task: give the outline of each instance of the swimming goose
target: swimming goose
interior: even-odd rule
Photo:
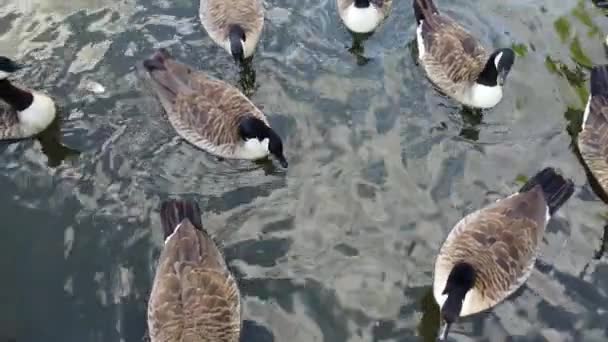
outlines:
[[[546,168],[529,180],[517,193],[467,215],[457,223],[448,235],[441,248],[435,263],[433,289],[434,296],[441,309],[441,316],[445,324],[439,339],[445,340],[451,325],[458,317],[468,316],[493,307],[514,292],[527,280],[534,266],[540,244],[548,221],[573,193],[573,183],[555,172],[553,168]]]
[[[497,50],[489,54],[475,37],[474,37],[455,21],[448,17],[440,14],[432,0],[413,0],[414,11],[417,24],[417,39],[419,59],[429,79],[444,93],[465,105],[478,108],[490,108],[499,103],[503,95],[503,84],[514,63],[515,55],[512,49],[506,48]]]
[[[282,166],[286,168],[288,164],[283,154],[283,147],[281,139],[270,126],[265,115],[243,94],[236,88],[225,82],[215,79],[203,72],[195,70],[191,67],[176,61],[166,49],[160,49],[150,58],[143,62],[143,67],[148,74],[154,90],[165,110],[171,123],[179,135],[194,145],[212,154],[226,158],[247,159],[254,160],[266,158],[270,154],[274,155]]]
[[[591,93],[584,114],[582,125],[582,129],[578,136],[578,145],[580,153],[588,168],[601,187],[604,192],[608,195],[608,65],[598,66],[592,68],[590,86]]]
[[[336,0],[339,14],[348,29],[356,33],[369,33],[376,29],[389,13],[392,4],[392,0]]]
[[[45,129],[51,124],[55,117],[56,111],[54,103],[52,99],[46,95],[35,91],[20,88],[12,84],[8,77],[12,73],[20,69],[22,67],[14,61],[4,56],[0,56],[0,98],[5,102],[0,102],[0,140],[8,140],[28,138],[39,133]]]
[[[231,342],[239,341],[241,326],[241,298],[237,284],[227,267],[224,258],[212,239],[202,227],[200,209],[195,202],[184,200],[169,200],[162,203],[160,215],[165,238],[165,243],[161,254],[148,304],[147,319],[151,342],[180,342],[184,341]]]
[[[199,12],[200,19],[203,26],[213,41],[225,49],[238,61],[242,61],[253,54],[262,32],[264,21],[264,8],[261,0],[201,0]]]

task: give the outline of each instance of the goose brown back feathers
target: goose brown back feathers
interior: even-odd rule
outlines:
[[[582,130],[578,136],[578,145],[580,153],[588,168],[599,184],[604,192],[608,194],[608,66],[597,66],[592,70],[591,79],[591,93],[585,113],[585,119],[583,123]]]
[[[231,25],[237,25],[241,27],[245,34],[245,57],[251,55],[258,42],[263,29],[264,19],[264,8],[261,0],[201,0],[199,14],[202,23],[211,38],[218,44],[226,48],[226,44],[230,30]]]
[[[203,230],[191,223],[190,218],[184,217],[173,235],[169,236],[160,257],[148,306],[148,323],[151,342],[173,342],[192,341],[215,342],[235,342],[239,340],[241,321],[240,295],[236,282],[228,270],[222,255],[210,236]],[[169,201],[170,205],[178,206],[183,205],[184,201]],[[195,203],[186,202],[186,205],[195,206]]]
[[[535,262],[540,242],[550,215],[556,211],[569,199],[573,192],[573,182],[556,173],[552,168],[546,168],[533,177],[516,193],[468,215],[461,219],[450,232],[441,248],[435,264],[434,279],[434,296],[441,307],[446,298],[443,292],[449,275],[455,266],[462,263],[470,265],[476,274],[473,288],[466,293],[460,315],[465,316],[490,308],[506,298],[524,283],[530,274]]]
[[[178,133],[185,139],[196,146],[211,153],[224,157],[231,158],[242,140],[238,133],[238,126],[242,119],[249,116],[255,117],[261,120],[268,126],[268,122],[264,114],[243,94],[236,88],[229,84],[211,77],[202,71],[198,71],[187,65],[174,60],[166,50],[160,49],[150,58],[144,62],[144,67],[149,76],[153,88],[167,114],[169,120]]]

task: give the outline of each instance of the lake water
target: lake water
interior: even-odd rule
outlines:
[[[528,283],[509,300],[486,313],[458,322],[451,336],[454,341],[608,341],[608,258],[601,253],[608,208],[595,194],[574,151],[572,139],[579,127],[586,98],[590,65],[608,63],[602,43],[608,30],[608,18],[589,1],[521,0],[502,1],[437,0],[440,8],[459,20],[489,46],[514,46],[519,56],[509,78],[504,101],[482,116],[463,112],[459,106],[434,91],[413,59],[414,23],[410,0],[394,1],[393,12],[381,28],[354,50],[352,38],[340,21],[333,0],[267,0],[265,28],[253,62],[255,75],[242,75],[228,54],[212,43],[198,22],[198,0],[0,0],[0,52],[29,65],[17,75],[21,83],[50,93],[58,105],[61,120],[38,138],[0,146],[0,215],[1,229],[0,342],[33,341],[88,342],[141,341],[146,339],[146,304],[162,242],[158,209],[161,201],[173,195],[196,199],[204,210],[204,224],[221,242],[242,289],[245,321],[244,342],[433,341],[440,320],[431,292],[434,257],[448,231],[463,215],[517,190],[523,179],[548,165],[556,167],[575,181],[577,191],[549,226],[542,245],[542,255]],[[133,65],[160,47],[167,47],[176,57],[248,91],[284,139],[289,170],[242,161],[220,161],[177,138],[160,107],[138,77]]]

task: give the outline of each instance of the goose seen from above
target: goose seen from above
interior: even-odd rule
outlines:
[[[590,89],[590,95],[584,113],[581,132],[578,135],[578,148],[582,158],[590,172],[600,186],[606,196],[608,193],[608,65],[594,67],[591,72]]]
[[[460,317],[468,316],[489,309],[504,300],[521,286],[531,274],[547,224],[556,211],[571,197],[574,188],[571,180],[566,179],[551,168],[546,168],[535,175],[516,193],[469,214],[463,218],[452,228],[440,249],[435,263],[433,285],[433,295],[440,308],[444,326],[439,339],[445,341],[451,325]]]
[[[50,97],[40,92],[19,87],[14,84],[7,78],[13,73],[23,67],[11,59],[4,56],[0,56],[0,100],[0,140],[12,140],[28,138],[33,136],[45,130],[54,120],[56,115],[56,110],[54,102]]]
[[[147,309],[147,321],[151,342],[179,342],[188,341],[211,342],[238,342],[241,331],[241,296],[236,282],[229,270],[222,254],[208,233],[203,228],[200,209],[195,202],[186,200],[168,200],[161,204],[161,221],[165,240],[156,271]]]
[[[278,134],[271,128],[266,117],[246,96],[233,86],[177,61],[164,49],[160,49],[150,58],[145,60],[142,65],[155,93],[167,114],[169,120],[179,135],[192,144],[214,155],[225,158],[254,160],[263,159],[272,154],[285,169],[289,165],[284,155],[282,141]]]
[[[447,16],[440,14],[433,0],[413,0],[413,4],[417,27],[416,34],[418,50],[418,58],[430,81],[442,92],[459,102],[467,106],[477,108],[490,108],[496,106],[503,97],[503,86],[515,60],[515,52],[509,48],[502,48],[489,53],[476,38],[455,21]]]
[[[357,33],[368,33],[374,31],[387,16],[390,11],[392,4],[392,0],[337,0],[338,13],[346,26],[350,31]]]
[[[212,40],[231,54],[236,61],[242,62],[247,58],[253,55],[261,35],[264,23],[264,9],[262,0],[200,0],[199,16],[203,26]]]

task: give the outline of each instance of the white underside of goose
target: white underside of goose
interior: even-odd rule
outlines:
[[[352,31],[358,33],[367,33],[373,31],[379,24],[382,19],[382,15],[380,13],[378,9],[371,4],[365,8],[356,8],[353,2],[344,12],[343,18],[345,25]]]
[[[464,91],[461,97],[456,99],[466,105],[479,108],[490,108],[496,106],[500,101],[502,99],[503,93],[502,87],[497,85],[495,86],[488,86],[476,83],[471,86],[471,87]]]
[[[18,112],[18,115],[22,133],[25,136],[31,136],[39,133],[48,127],[55,118],[56,112],[55,104],[51,98],[41,93],[33,92],[33,102],[29,107],[22,111]]]
[[[266,138],[261,141],[255,139],[249,139],[235,149],[235,154],[238,158],[243,159],[255,160],[264,158],[269,155],[269,150],[268,148],[269,140],[270,139]]]

